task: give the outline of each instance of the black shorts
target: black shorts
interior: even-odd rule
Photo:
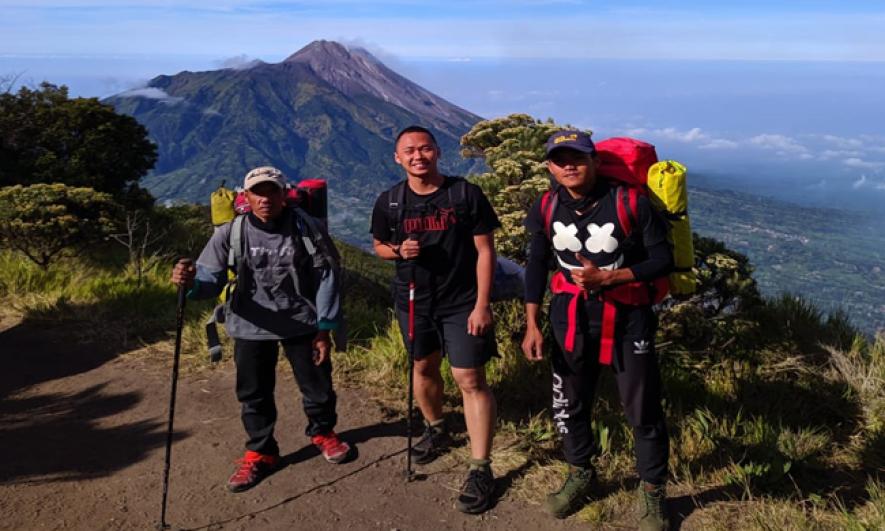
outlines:
[[[444,356],[448,357],[450,365],[457,368],[474,368],[483,366],[493,357],[497,357],[497,350],[494,327],[481,336],[470,335],[467,331],[467,320],[472,310],[440,316],[436,315],[415,315],[415,332],[414,359],[421,359],[441,349]],[[396,312],[404,342],[408,350],[408,311],[397,309]]]

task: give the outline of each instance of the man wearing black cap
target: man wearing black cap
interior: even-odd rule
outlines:
[[[231,269],[237,273],[236,289],[229,293],[225,314],[225,328],[234,341],[234,359],[236,363],[236,395],[241,404],[241,418],[248,436],[245,453],[227,484],[229,491],[240,492],[253,487],[282,466],[274,431],[277,414],[274,397],[277,358],[280,344],[294,372],[308,420],[306,433],[325,459],[333,464],[343,462],[351,453],[349,445],[339,439],[333,429],[337,421],[335,393],[332,378],[330,330],[336,329],[341,318],[337,258],[337,251],[321,223],[301,211],[285,207],[286,181],[278,169],[267,166],[253,169],[245,176],[244,189],[250,212],[218,228],[196,261],[196,267],[180,262],[173,268],[172,283],[190,287],[189,299],[216,298],[228,283],[227,272]]]
[[[554,421],[563,441],[564,454],[569,465],[569,476],[560,489],[546,498],[547,509],[559,519],[578,509],[586,500],[596,472],[591,461],[597,451],[591,429],[591,409],[598,378],[604,363],[612,366],[624,410],[634,434],[638,471],[640,478],[641,530],[667,530],[668,522],[664,503],[669,443],[661,402],[661,384],[654,343],[657,320],[650,303],[630,305],[613,302],[610,295],[625,287],[649,287],[652,280],[667,274],[673,265],[664,221],[657,215],[644,195],[636,200],[635,225],[625,231],[616,202],[623,198],[624,189],[596,175],[599,164],[594,144],[587,133],[571,130],[554,133],[546,143],[547,166],[555,182],[554,188],[537,201],[529,211],[525,225],[531,237],[526,274],[526,295],[527,328],[522,347],[528,361],[542,360],[543,337],[539,323],[539,310],[547,278],[547,264],[554,260],[558,268],[551,282],[550,321],[555,340],[552,351]],[[605,337],[607,325],[612,337]]]

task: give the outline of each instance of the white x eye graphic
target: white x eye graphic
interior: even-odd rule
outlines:
[[[595,254],[600,252],[611,253],[615,251],[618,247],[618,240],[612,237],[614,227],[614,223],[606,223],[600,227],[594,223],[590,223],[587,227],[590,236],[586,241],[586,247],[588,251]]]
[[[567,249],[573,252],[578,252],[581,248],[581,242],[576,236],[578,230],[577,226],[573,223],[566,226],[561,222],[557,221],[553,223],[553,229],[555,234],[552,240],[554,247],[557,251],[563,251]]]

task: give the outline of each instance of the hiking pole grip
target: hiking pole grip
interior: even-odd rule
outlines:
[[[160,522],[158,526],[159,529],[166,529],[170,526],[165,522],[167,504],[169,476],[173,435],[174,415],[181,348],[181,344],[184,320],[184,313],[187,289],[184,284],[179,284],[177,288],[176,323],[176,334],[171,381],[171,385],[165,454],[165,458],[163,478],[162,502]],[[189,259],[181,259],[176,262],[181,263],[189,267],[193,262]]]

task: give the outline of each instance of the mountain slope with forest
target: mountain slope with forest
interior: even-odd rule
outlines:
[[[146,127],[160,154],[153,172],[142,181],[155,196],[164,200],[181,200],[204,203],[223,179],[237,184],[248,169],[260,165],[274,164],[292,179],[327,178],[335,197],[366,199],[401,178],[392,156],[392,143],[397,132],[406,125],[421,124],[434,131],[444,152],[443,167],[454,173],[464,173],[474,165],[458,157],[459,137],[481,118],[450,103],[390,70],[365,50],[347,48],[335,42],[315,41],[280,63],[253,62],[248,68],[160,75],[151,80],[145,88],[128,91],[105,100],[119,111],[133,116]]]

